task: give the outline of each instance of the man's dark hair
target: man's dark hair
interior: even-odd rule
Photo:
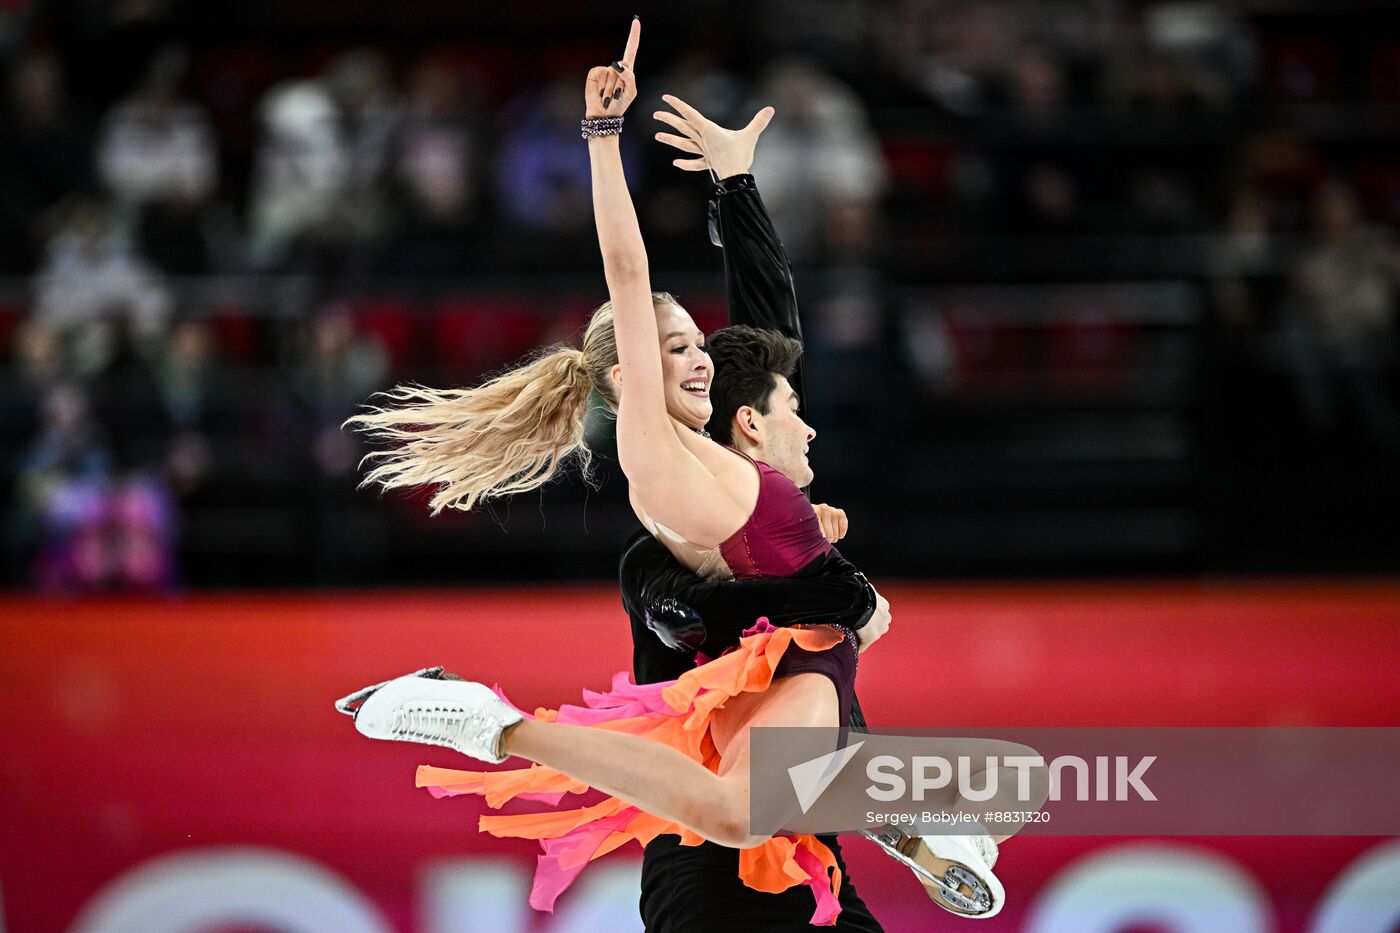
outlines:
[[[802,352],[802,343],[776,331],[741,325],[732,325],[710,334],[706,347],[714,364],[714,375],[710,388],[712,415],[707,428],[713,439],[724,444],[733,444],[733,418],[740,407],[748,406],[765,415],[769,414],[769,398],[775,386],[775,376],[792,377]]]

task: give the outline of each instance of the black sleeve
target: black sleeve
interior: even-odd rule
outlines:
[[[730,323],[775,330],[800,341],[802,336],[792,272],[787,256],[760,196],[753,175],[743,174],[724,179],[714,187],[709,205],[709,229],[712,242],[723,249]],[[802,385],[801,362],[791,381],[794,388],[805,401]]]
[[[647,627],[676,650],[703,650],[712,656],[737,643],[741,632],[765,615],[774,626],[805,624],[841,624],[856,630],[866,624],[875,609],[874,592],[862,574],[847,565],[825,565],[819,575],[739,581],[705,581],[678,563],[662,544],[647,534],[633,539],[623,553],[619,574],[623,599],[630,616],[647,619]]]

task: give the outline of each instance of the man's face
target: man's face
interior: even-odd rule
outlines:
[[[756,447],[749,451],[754,458],[762,461],[785,475],[801,488],[809,485],[813,478],[813,471],[808,461],[808,446],[816,432],[798,416],[799,399],[787,379],[779,375],[774,375],[774,387],[768,397],[768,415],[753,409],[750,414],[759,437]]]

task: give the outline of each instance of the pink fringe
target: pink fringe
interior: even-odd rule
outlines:
[[[532,908],[552,913],[557,897],[569,887],[590,861],[599,847],[615,832],[624,830],[640,812],[637,808],[631,807],[613,816],[596,820],[558,838],[541,840],[543,854],[538,857],[535,876],[529,899]]]
[[[628,807],[612,815],[596,819],[557,838],[541,839],[542,853],[539,857],[529,902],[534,909],[551,912],[556,901],[615,833],[626,831],[635,819],[645,815],[637,807]],[[616,673],[607,692],[584,690],[584,705],[563,705],[553,717],[555,722],[588,726],[637,717],[660,718],[692,715],[696,703],[677,709],[666,701],[663,694],[674,682],[639,685],[632,683],[628,672]],[[804,882],[812,891],[816,904],[810,923],[819,926],[833,926],[841,911],[839,900],[831,891],[831,881],[820,859],[799,844],[792,855],[798,868],[808,876]],[[520,792],[513,797],[557,806],[568,792],[548,793]],[[742,637],[777,631],[765,616],[743,632]],[[426,789],[437,799],[480,790],[451,790],[429,785]],[[497,684],[491,687],[504,702],[517,709]],[[697,655],[697,665],[712,660]],[[524,710],[519,711],[528,718],[538,718]],[[697,699],[709,691],[702,688]]]
[[[796,846],[793,856],[798,866],[807,873],[808,879],[805,883],[812,892],[816,901],[816,907],[809,923],[818,926],[831,926],[835,924],[841,911],[839,900],[831,891],[830,882],[826,870],[817,857],[801,846]]]

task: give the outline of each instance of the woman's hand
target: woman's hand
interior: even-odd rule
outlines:
[[[687,171],[713,170],[720,179],[746,173],[752,164],[758,139],[771,120],[775,111],[771,106],[761,109],[744,129],[732,130],[721,127],[704,117],[699,111],[673,95],[663,95],[662,99],[678,113],[657,111],[653,117],[679,130],[680,134],[656,133],[657,140],[698,158],[673,160],[673,165]]]
[[[848,520],[844,510],[824,504],[816,504],[812,507],[819,521],[823,537],[829,542],[834,544],[846,536],[848,528]]]
[[[635,59],[639,44],[641,27],[639,18],[634,17],[622,58],[611,65],[592,68],[588,73],[585,92],[585,117],[592,118],[622,116],[636,97],[637,93],[634,71]]]

